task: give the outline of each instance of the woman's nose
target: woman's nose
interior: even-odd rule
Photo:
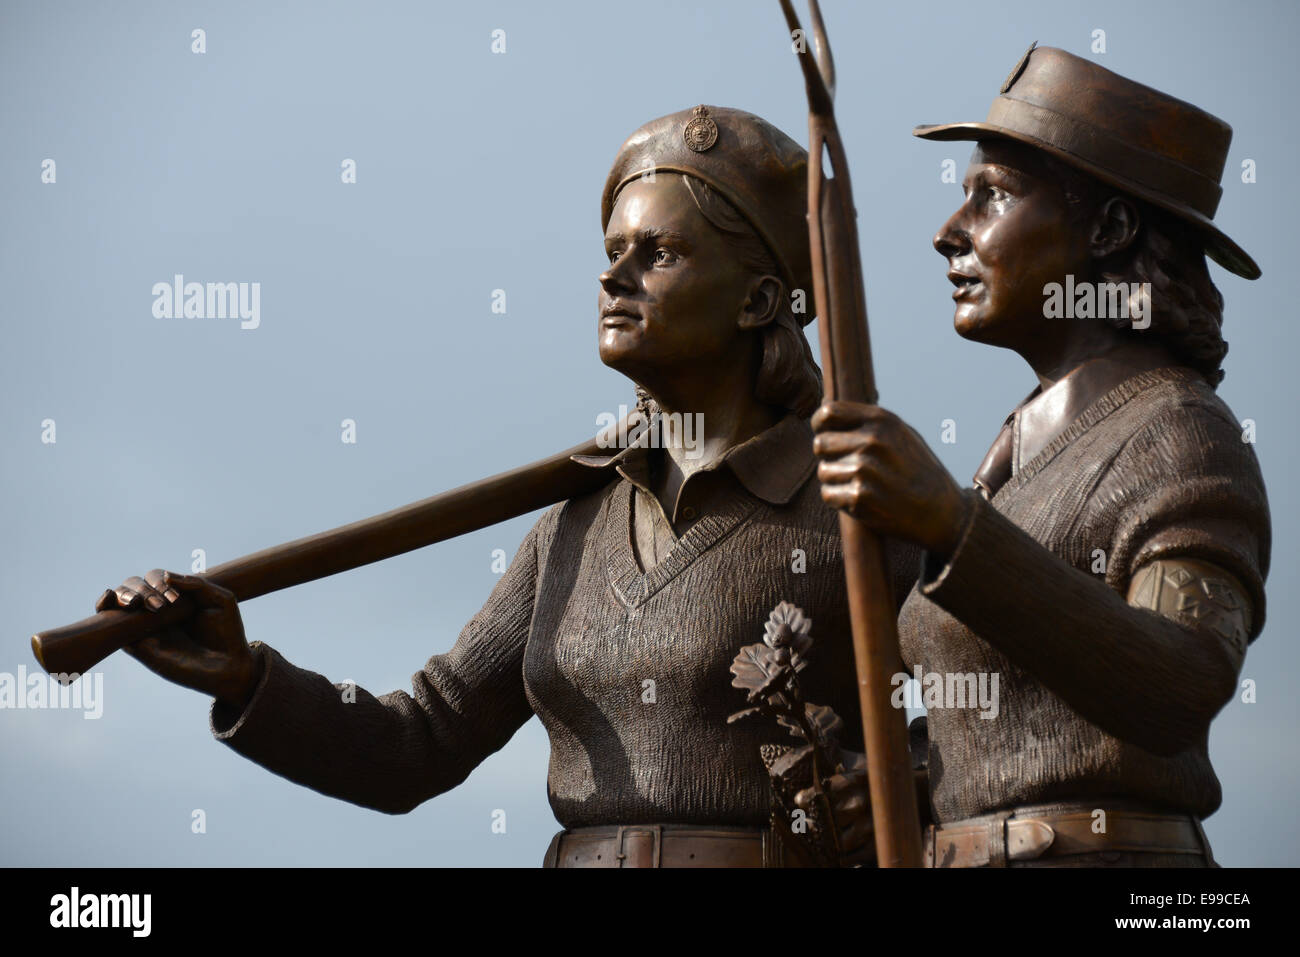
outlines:
[[[963,213],[965,208],[963,204],[943,225],[932,240],[935,249],[946,258],[961,254],[970,248],[970,235],[965,225]]]
[[[598,281],[604,291],[611,296],[635,289],[635,285],[628,275],[627,267],[623,265],[626,259],[621,259],[611,264],[598,278]]]

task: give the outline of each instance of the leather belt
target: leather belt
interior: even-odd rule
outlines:
[[[548,848],[543,866],[562,868],[585,867],[634,868],[653,867],[749,867],[782,866],[779,843],[767,828],[735,828],[664,824],[571,828],[556,834]]]
[[[1131,852],[1199,855],[1213,866],[1210,849],[1199,821],[1194,816],[1106,809],[1104,818],[1096,817],[1093,809],[1052,811],[1021,808],[943,825],[929,825],[925,835],[925,867],[997,867],[1024,860],[1100,852]]]

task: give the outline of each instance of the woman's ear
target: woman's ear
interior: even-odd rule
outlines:
[[[742,306],[738,321],[738,327],[742,329],[762,328],[775,320],[779,312],[782,297],[784,293],[784,284],[777,278],[770,275],[764,275],[753,280],[747,297]]]
[[[1093,221],[1090,242],[1091,251],[1094,258],[1103,259],[1130,247],[1136,239],[1140,224],[1138,211],[1132,202],[1120,196],[1112,196],[1099,207]]]

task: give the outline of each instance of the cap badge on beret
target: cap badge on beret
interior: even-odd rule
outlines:
[[[1037,45],[1037,41],[1034,41],[1011,72],[1000,89],[1000,94],[1006,94],[1011,88],[1026,68],[1031,54]]]
[[[715,144],[718,134],[717,125],[709,115],[706,106],[700,105],[693,109],[693,117],[685,126],[683,130],[683,138],[686,144],[692,151],[700,153],[705,152]]]

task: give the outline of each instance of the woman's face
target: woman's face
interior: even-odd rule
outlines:
[[[721,234],[700,212],[679,175],[660,173],[651,180],[636,180],[624,187],[617,199],[605,235],[605,248],[611,264],[600,276],[598,341],[601,361],[641,383],[647,381],[643,374],[673,368],[718,366],[747,356],[737,340],[744,334],[737,321],[745,310],[752,278],[736,259]]]
[[[1065,282],[1065,276],[1072,273],[1079,282],[1090,278],[1089,236],[1070,220],[1063,189],[1049,177],[1032,148],[1004,141],[991,140],[978,143],[963,181],[965,200],[934,237],[934,246],[949,262],[949,278],[956,287],[954,327],[966,339],[1015,349],[1052,334],[1063,320],[1044,318],[1045,284]]]

